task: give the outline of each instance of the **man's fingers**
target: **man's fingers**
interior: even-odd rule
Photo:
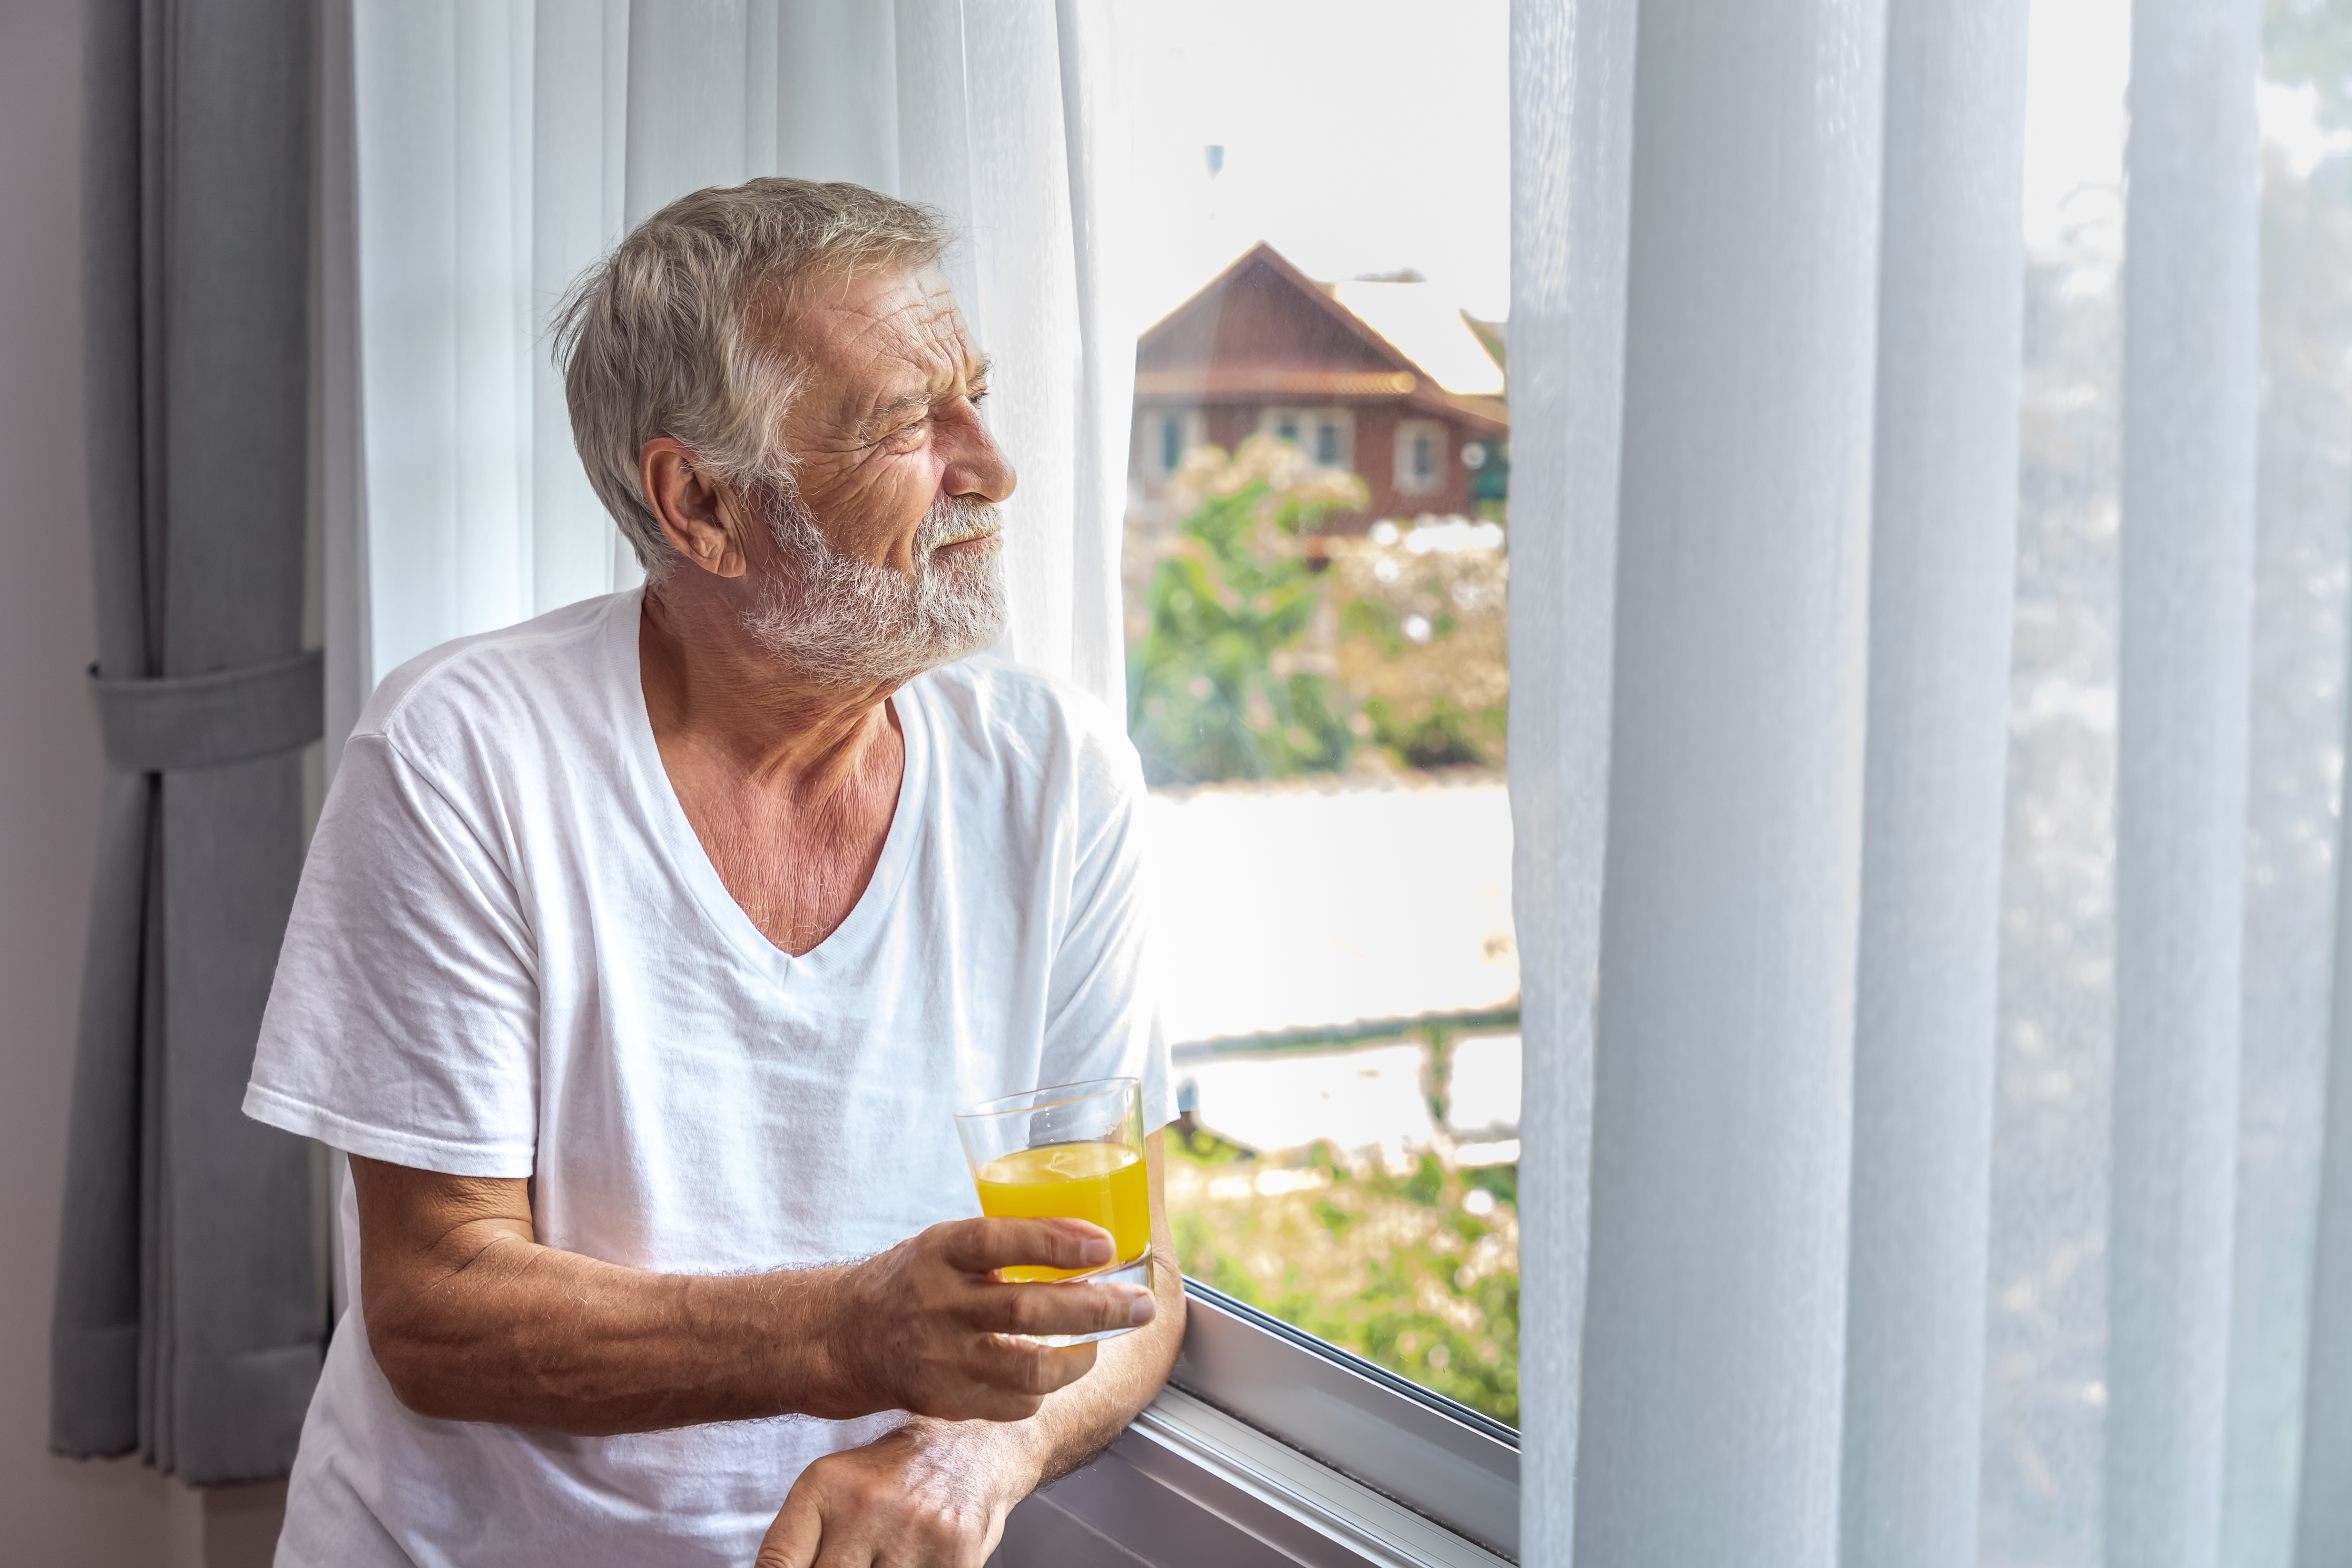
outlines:
[[[977,1327],[1012,1335],[1087,1334],[1130,1328],[1150,1321],[1158,1308],[1150,1291],[1127,1284],[1092,1284],[1076,1282],[989,1286],[982,1288],[981,1301],[974,1317]]]
[[[815,1561],[814,1568],[877,1568],[877,1561],[874,1543],[861,1537],[854,1539],[837,1539],[830,1532]]]
[[[753,1568],[813,1568],[823,1536],[822,1514],[813,1489],[797,1481],[762,1540]]]
[[[1007,1219],[982,1218],[944,1225],[940,1256],[950,1266],[969,1273],[986,1273],[998,1268],[1024,1265],[1076,1269],[1102,1267],[1115,1261],[1112,1237],[1099,1226],[1076,1219]]]
[[[1094,1342],[1055,1347],[1040,1346],[1023,1339],[1002,1337],[990,1340],[982,1352],[981,1380],[1007,1394],[1040,1399],[1083,1378],[1095,1365],[1097,1347]]]
[[[1006,1336],[986,1336],[965,1355],[955,1381],[917,1399],[912,1406],[919,1414],[951,1421],[1019,1422],[1035,1415],[1045,1397],[1087,1376],[1096,1363],[1095,1344],[1045,1348],[1028,1341]]]

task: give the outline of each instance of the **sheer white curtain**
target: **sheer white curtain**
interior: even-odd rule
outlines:
[[[1108,0],[902,0],[891,5],[791,0],[344,0],[328,16],[326,358],[331,590],[330,737],[341,737],[380,676],[426,647],[633,583],[636,567],[581,474],[544,332],[551,308],[572,279],[644,216],[687,190],[771,174],[855,181],[941,207],[968,237],[950,262],[963,308],[999,367],[991,420],[1022,475],[1009,511],[1010,656],[1124,702],[1117,602],[1133,331],[1118,290],[1125,95],[1117,89]]]
[[[2066,829],[2009,765],[2013,676],[2052,639],[2037,597],[2033,647],[2011,647],[2021,584],[2049,570],[2019,553],[2027,0],[1518,0],[1514,8],[1513,585],[1511,755],[1525,1030],[1522,1542],[1529,1564],[2333,1563],[2352,1559],[2352,1070],[2328,1072],[2324,944],[2340,701],[2256,679],[2341,653],[2341,544],[2258,531],[2262,361],[2261,6],[2141,0],[2133,8],[2114,543],[2083,575],[2116,639],[2080,694],[2103,817],[2086,837],[2106,861],[2058,924],[2003,891],[2004,852]],[[2009,976],[2054,967],[2098,1009],[2073,1073],[2030,1068],[2041,1025],[2003,1002]],[[2293,817],[2262,793],[2285,751],[2328,774],[2328,800]],[[2258,571],[2325,610],[2274,627],[2252,615]],[[2325,534],[2344,532],[2343,426],[2327,434]],[[2340,983],[2332,1050],[2352,1049]]]

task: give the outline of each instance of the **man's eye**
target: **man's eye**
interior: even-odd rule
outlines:
[[[978,387],[970,390],[966,395],[969,402],[975,406],[984,402],[989,395],[989,389],[985,387]]]

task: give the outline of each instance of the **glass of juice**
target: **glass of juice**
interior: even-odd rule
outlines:
[[[1114,1262],[1090,1270],[1019,1265],[998,1271],[1007,1282],[1109,1280],[1152,1288],[1149,1202],[1138,1079],[1116,1078],[1035,1089],[981,1103],[956,1113],[956,1123],[982,1211],[991,1217],[1079,1218],[1099,1226],[1114,1239]],[[1118,1328],[1093,1334],[1034,1336],[1043,1342],[1059,1345],[1104,1339],[1129,1331]]]

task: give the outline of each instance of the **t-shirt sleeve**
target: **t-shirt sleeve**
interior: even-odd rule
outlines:
[[[358,734],[347,745],[312,843],[279,959],[243,1109],[253,1118],[365,1157],[457,1175],[516,1178],[532,1175],[536,1138],[538,984],[536,946],[494,835],[381,735]]]
[[[1139,1079],[1145,1131],[1155,1131],[1176,1118],[1166,1044],[1158,1024],[1158,972],[1153,960],[1147,795],[1136,754],[1121,737],[1117,742],[1089,749],[1078,769],[1079,835],[1074,854],[1068,919],[1056,949],[1048,998],[1043,1059],[1051,1074],[1067,1082],[1114,1075]]]

